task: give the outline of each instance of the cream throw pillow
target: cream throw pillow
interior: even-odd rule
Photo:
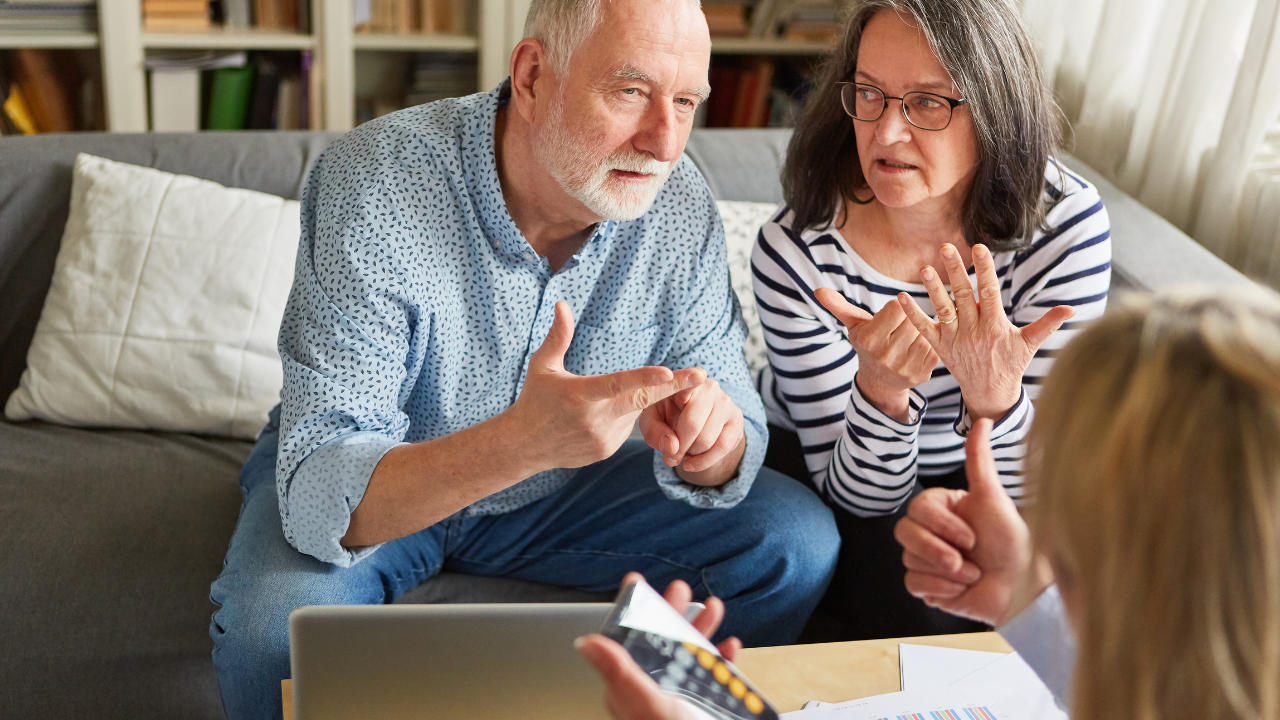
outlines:
[[[61,424],[166,430],[253,438],[265,423],[268,411],[277,402],[283,375],[275,342],[292,278],[300,230],[299,203],[263,193],[224,187],[213,182],[80,154],[75,163],[70,210],[52,282],[28,355],[20,386],[9,398],[4,413],[10,420],[40,419]]]
[[[753,378],[768,363],[767,354],[755,301],[750,263],[750,259],[759,230],[779,209],[778,205],[770,203],[739,201],[716,201],[722,219],[726,238],[731,284],[738,297],[749,332],[744,348],[748,365]]]

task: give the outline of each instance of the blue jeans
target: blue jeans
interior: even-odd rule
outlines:
[[[739,636],[749,647],[793,643],[832,578],[840,542],[831,512],[817,497],[794,480],[764,468],[745,500],[730,510],[700,510],[663,496],[653,476],[651,448],[630,440],[613,457],[582,469],[567,486],[543,499],[507,514],[469,517],[460,513],[414,534],[390,542],[351,568],[341,568],[296,551],[284,538],[279,512],[274,471],[279,432],[268,426],[240,474],[244,503],[222,572],[211,588],[211,600],[220,607],[212,617],[213,656],[225,711],[231,720],[282,717],[280,681],[290,675],[287,617],[293,609],[307,605],[387,603],[444,569],[474,575],[509,577],[600,592],[616,589],[626,571],[638,570],[658,589],[678,578],[690,583],[697,598],[716,595],[726,602],[727,616],[719,636]]]

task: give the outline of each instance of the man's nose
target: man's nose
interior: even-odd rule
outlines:
[[[889,145],[908,142],[912,139],[912,128],[905,115],[901,100],[889,99],[889,104],[880,118],[876,121],[876,140],[883,145]]]
[[[673,102],[667,101],[660,101],[655,103],[647,111],[638,128],[633,144],[637,150],[651,155],[657,160],[663,162],[675,162],[678,158],[683,142],[682,134],[687,134],[687,129],[679,122]]]

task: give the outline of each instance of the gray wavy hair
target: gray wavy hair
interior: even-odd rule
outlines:
[[[1046,170],[1061,142],[1062,116],[1043,77],[1033,45],[1015,4],[1009,0],[856,0],[846,21],[843,36],[819,75],[788,148],[782,178],[784,198],[795,214],[795,230],[828,226],[846,198],[861,203],[869,188],[859,162],[853,121],[843,111],[838,82],[850,79],[855,70],[863,31],[873,15],[888,10],[914,21],[964,97],[968,100],[981,157],[962,215],[967,243],[984,243],[994,252],[1025,249],[1037,229],[1044,229],[1048,206],[1041,196],[1046,192]]]
[[[565,78],[572,54],[591,34],[599,24],[601,17],[600,8],[602,0],[533,0],[527,14],[524,31],[525,37],[536,39],[543,45],[553,70],[559,78]],[[700,10],[701,0],[672,0],[685,2]]]

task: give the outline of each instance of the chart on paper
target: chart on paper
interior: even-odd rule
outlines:
[[[997,720],[995,715],[986,707],[979,706],[957,709],[953,709],[898,715],[891,717],[880,718],[877,720]]]

